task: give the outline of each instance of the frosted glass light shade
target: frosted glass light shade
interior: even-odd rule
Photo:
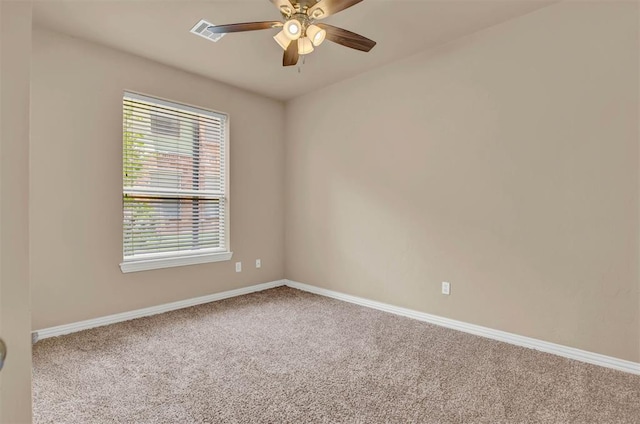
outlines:
[[[306,36],[310,39],[314,46],[319,46],[325,39],[326,35],[326,31],[315,25],[310,25],[306,31]]]
[[[291,40],[298,40],[301,36],[302,30],[302,26],[299,21],[295,19],[291,19],[284,24],[283,30],[287,37]]]
[[[283,31],[280,31],[277,35],[273,37],[276,42],[286,51],[292,41],[286,34],[283,29]]]
[[[308,37],[306,37],[298,39],[298,51],[299,55],[305,55],[310,53],[314,51],[313,43],[311,41]]]

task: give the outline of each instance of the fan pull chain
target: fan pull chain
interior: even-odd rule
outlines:
[[[306,61],[306,55],[302,57],[302,65],[304,65]],[[302,67],[300,64],[298,67],[298,72],[300,75]]]

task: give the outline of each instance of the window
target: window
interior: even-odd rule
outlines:
[[[151,172],[152,186],[159,187],[163,185],[167,185],[177,191],[180,187],[180,174],[174,171],[166,171],[160,170],[159,172]],[[164,219],[176,220],[180,220],[180,203],[178,199],[173,200],[168,198],[167,201],[155,205],[157,211],[155,212]]]
[[[227,157],[228,117],[223,114],[127,92],[123,98],[123,253],[122,272],[128,272],[224,260],[229,260],[232,254],[228,248],[227,177],[226,171]]]
[[[165,135],[175,137],[180,137],[180,128],[179,121],[176,117],[172,116],[168,116],[164,114],[152,113],[150,116],[150,129],[152,133],[159,135]]]

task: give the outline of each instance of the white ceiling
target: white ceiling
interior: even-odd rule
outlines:
[[[188,32],[201,18],[217,24],[280,19],[279,11],[267,0],[200,1],[192,0],[155,1],[143,0],[66,1],[50,0],[34,3],[34,18],[36,25],[99,43],[281,100],[289,99],[393,61],[546,6],[556,0],[368,0],[326,19],[327,23],[347,29],[377,41],[378,45],[368,54],[326,42],[306,57],[304,66],[285,68],[281,67],[283,51],[271,37],[277,33],[275,29],[226,35],[220,42],[214,43]]]

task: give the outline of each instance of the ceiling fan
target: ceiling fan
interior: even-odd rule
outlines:
[[[207,30],[213,33],[229,33],[279,28],[283,29],[273,38],[284,49],[283,66],[295,66],[298,62],[299,56],[309,54],[326,39],[341,45],[361,51],[368,52],[376,45],[375,41],[341,28],[317,22],[322,19],[355,5],[364,0],[269,0],[277,6],[283,17],[283,21],[268,21],[209,26]]]

